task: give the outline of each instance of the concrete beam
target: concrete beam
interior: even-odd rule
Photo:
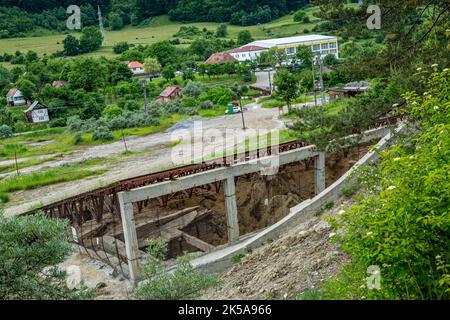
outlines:
[[[225,180],[231,177],[236,177],[251,173],[255,173],[264,169],[270,164],[280,166],[286,164],[303,160],[318,155],[313,146],[306,147],[282,153],[278,155],[270,156],[252,160],[244,163],[238,163],[229,167],[223,167],[179,178],[172,181],[168,181],[155,184],[134,189],[124,193],[124,202],[136,202],[159,197],[165,195],[216,182]]]
[[[122,226],[124,233],[125,246],[127,259],[129,270],[129,277],[132,284],[134,285],[137,283],[140,271],[139,260],[141,258],[139,249],[135,223],[134,219],[133,204],[125,202],[123,196],[124,196],[123,192],[118,194],[122,222]]]
[[[320,152],[314,159],[314,163],[315,185],[315,194],[317,195],[324,191],[326,187],[326,182],[325,161],[325,154],[324,152]]]
[[[235,191],[236,193],[235,185],[235,181],[234,177],[230,177],[224,181],[224,185],[225,203],[227,219],[228,239],[229,243],[235,242],[239,237],[239,228],[237,207],[236,198]]]

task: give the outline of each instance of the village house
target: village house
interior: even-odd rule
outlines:
[[[222,65],[226,63],[237,62],[239,61],[233,57],[230,53],[226,52],[219,52],[210,56],[205,62],[205,64],[218,64]]]
[[[144,65],[141,63],[137,61],[133,61],[128,64],[128,68],[132,71],[133,75],[135,75],[144,74],[145,72]]]
[[[157,101],[163,103],[167,102],[181,96],[181,87],[179,86],[171,86],[167,88],[158,96]]]
[[[26,101],[21,91],[16,88],[11,88],[8,92],[6,98],[8,103],[13,106],[18,106],[25,105],[26,103]]]
[[[37,101],[33,102],[28,109],[24,111],[26,118],[29,123],[37,123],[48,122],[50,121],[48,109],[47,107]]]

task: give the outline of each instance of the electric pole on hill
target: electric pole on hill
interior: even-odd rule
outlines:
[[[147,115],[148,111],[148,104],[147,95],[146,80],[142,80],[141,82],[144,93],[144,111]]]

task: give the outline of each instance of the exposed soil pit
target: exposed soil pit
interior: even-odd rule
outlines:
[[[199,253],[206,252],[228,242],[226,215],[223,187],[220,182],[177,193],[170,196],[150,200],[134,205],[135,221],[140,253],[143,255],[147,245],[146,239],[163,238],[169,242],[169,260],[184,252]],[[314,196],[314,159],[305,160],[280,167],[278,175],[272,176],[262,176],[258,173],[246,175],[236,178],[236,196],[240,235],[245,235],[272,225],[287,215],[292,207]],[[125,247],[122,226],[118,218],[109,214],[104,214],[100,223],[93,219],[83,224],[83,229],[77,230],[78,237],[82,245],[90,251],[91,256],[96,257],[113,265],[121,265],[119,272],[127,274]],[[342,152],[326,155],[326,185],[329,186],[346,172],[368,151],[368,147],[359,146]]]

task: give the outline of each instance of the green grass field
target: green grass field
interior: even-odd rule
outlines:
[[[87,54],[89,56],[101,56],[110,57],[115,56],[112,49],[115,44],[122,41],[126,41],[132,44],[151,44],[159,41],[171,39],[181,26],[195,26],[199,28],[206,28],[214,32],[220,23],[192,23],[186,24],[170,21],[168,16],[160,16],[152,19],[146,26],[140,27],[134,27],[128,26],[121,30],[117,31],[107,31],[106,36],[106,45],[99,50],[93,53]],[[305,10],[312,21],[308,24],[298,23],[293,21],[293,15],[288,15],[275,20],[269,23],[243,27],[231,25],[228,26],[229,38],[236,39],[239,31],[245,30],[249,30],[255,39],[262,39],[274,37],[293,36],[291,35],[302,34],[305,28],[310,30],[320,21],[311,15],[319,9],[314,7]],[[50,54],[63,49],[62,42],[67,34],[58,34],[38,37],[3,39],[0,40],[0,52],[13,53],[18,50],[25,52],[32,50],[40,54]],[[5,63],[6,68],[12,66],[9,64]]]

